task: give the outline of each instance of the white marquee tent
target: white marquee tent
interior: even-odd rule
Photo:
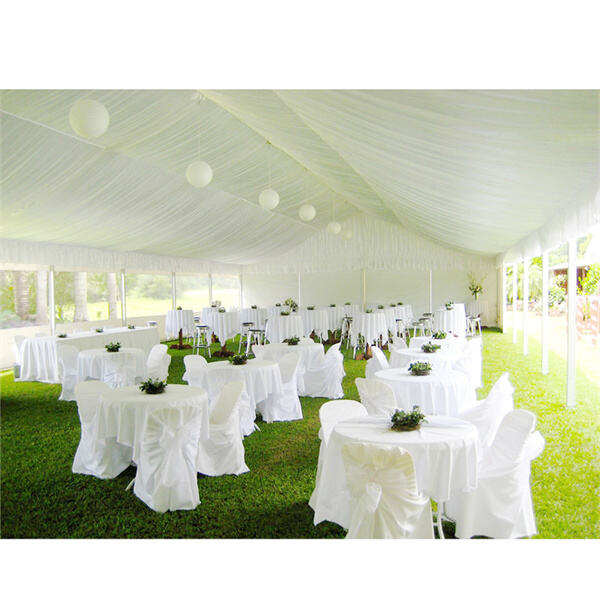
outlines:
[[[115,91],[2,91],[0,113],[2,148],[0,180],[2,196],[1,263],[5,265],[45,265],[49,268],[240,274],[245,302],[271,302],[289,296],[301,296],[302,302],[399,300],[398,290],[421,310],[449,299],[467,300],[466,277],[470,271],[486,278],[487,323],[502,322],[502,265],[545,253],[558,244],[585,234],[600,222],[598,183],[599,95],[594,91]],[[111,118],[106,133],[92,140],[78,136],[69,123],[70,108],[82,97],[102,102]],[[214,178],[205,188],[195,188],[186,180],[186,168],[198,159],[211,166]],[[264,210],[257,201],[261,190],[275,188],[281,201],[274,210]],[[308,223],[299,218],[299,208],[306,203],[314,206],[317,216]],[[341,234],[333,235],[325,229],[330,220],[341,223]]]

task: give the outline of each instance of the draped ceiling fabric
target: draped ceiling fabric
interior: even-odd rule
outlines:
[[[82,264],[92,260],[158,270],[197,269],[229,272],[233,266],[275,262],[281,269],[283,255],[310,270],[323,247],[332,253],[322,258],[328,269],[347,268],[349,257],[370,252],[373,265],[404,249],[401,261],[435,264],[493,259],[507,260],[546,249],[561,235],[579,235],[600,221],[598,206],[598,92],[590,91],[206,91],[84,91],[3,91],[0,98],[2,223],[3,254],[30,263],[36,253],[46,265],[49,248],[59,257],[74,253]],[[69,110],[76,100],[86,97],[101,101],[110,113],[109,131],[92,142],[80,139],[69,126]],[[184,177],[187,165],[198,158],[211,164],[214,180],[204,189],[193,188]],[[282,199],[275,211],[264,211],[258,204],[258,194],[269,185],[269,164],[272,186]],[[325,237],[324,228],[333,217],[354,231],[351,241]],[[309,224],[298,219],[298,208],[306,201],[317,207],[317,217]]]

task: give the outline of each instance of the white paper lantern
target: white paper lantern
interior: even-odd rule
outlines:
[[[312,221],[316,215],[316,211],[315,207],[311,204],[305,204],[300,207],[299,211],[299,215],[300,219],[306,222]]]
[[[342,231],[342,235],[343,239],[348,240],[349,240],[353,237],[353,233],[352,230],[347,230],[349,229]]]
[[[276,208],[279,203],[279,196],[276,190],[270,189],[266,189],[261,192],[259,196],[259,202],[262,208],[268,210],[272,210]]]
[[[335,221],[330,221],[327,225],[327,230],[330,234],[335,235],[339,234],[341,230],[341,226],[339,222]]]
[[[211,182],[213,175],[211,167],[205,161],[194,161],[186,168],[186,177],[189,183],[194,186],[200,188],[204,187]]]
[[[72,107],[69,114],[69,120],[72,128],[80,136],[88,138],[95,138],[100,136],[105,133],[109,125],[109,113],[103,104],[97,101],[89,99],[79,99]]]

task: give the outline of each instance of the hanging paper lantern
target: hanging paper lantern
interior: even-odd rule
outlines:
[[[299,215],[300,219],[306,222],[312,221],[316,215],[316,210],[312,204],[305,204],[300,207],[299,211]]]
[[[186,177],[189,183],[194,186],[200,188],[204,187],[211,182],[213,175],[211,167],[205,161],[194,161],[186,168]]]
[[[279,203],[279,195],[275,190],[271,189],[266,189],[260,193],[259,198],[259,202],[262,208],[268,210],[272,210],[276,208]]]
[[[103,104],[97,101],[89,99],[79,99],[72,107],[69,114],[69,119],[71,126],[76,133],[80,136],[88,138],[95,138],[100,136],[105,133],[109,125],[109,113]]]
[[[342,235],[343,239],[348,240],[349,240],[353,237],[353,233],[352,230],[347,229],[342,232]]]
[[[327,225],[327,230],[330,234],[335,235],[339,234],[341,230],[341,226],[339,222],[335,221],[330,221]]]

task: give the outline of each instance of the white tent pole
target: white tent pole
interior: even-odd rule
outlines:
[[[176,283],[176,273],[172,271],[172,309],[175,310],[177,306],[177,302]]]
[[[518,284],[517,273],[518,267],[517,263],[513,263],[513,268],[512,279],[513,283],[512,294],[513,307],[512,305],[513,319],[513,344],[517,344],[517,326],[516,322],[517,312],[517,288]]]
[[[542,255],[542,327],[541,336],[542,364],[541,369],[543,374],[547,374],[549,372],[548,363],[548,306],[549,284],[548,263],[548,252],[544,252]]]
[[[244,284],[243,275],[243,266],[240,267],[240,272],[239,276],[240,280],[240,292],[239,296],[240,308],[243,308],[245,303],[244,294],[244,289],[243,282]]]
[[[121,278],[120,284],[121,290],[121,299],[122,325],[125,326],[127,321],[126,298],[126,274],[125,269],[121,269],[121,274],[120,272]]]
[[[362,297],[363,311],[366,310],[366,269],[362,268]]]
[[[431,268],[429,271],[429,313],[433,313],[433,274]]]
[[[48,297],[50,316],[50,332],[53,337],[56,332],[56,315],[55,304],[54,281],[54,266],[50,265],[49,269],[48,278]]]
[[[529,276],[528,272],[529,268],[529,259],[525,258],[523,262],[524,267],[523,272],[523,355],[528,355],[528,311],[529,289]]]
[[[299,269],[298,271],[298,283],[297,281],[298,289],[298,305],[299,309],[302,305],[301,304],[301,274]]]
[[[209,305],[210,306],[212,306],[213,302],[213,298],[212,273],[209,273],[208,276]]]
[[[570,238],[568,244],[568,319],[567,342],[567,408],[574,408],[576,404],[576,327],[577,295],[576,297],[577,287],[576,251],[577,241],[575,238]]]
[[[506,301],[507,279],[507,270],[508,268],[506,264],[503,264],[502,267],[501,295],[502,300],[501,305],[501,329],[504,334],[506,327]]]

